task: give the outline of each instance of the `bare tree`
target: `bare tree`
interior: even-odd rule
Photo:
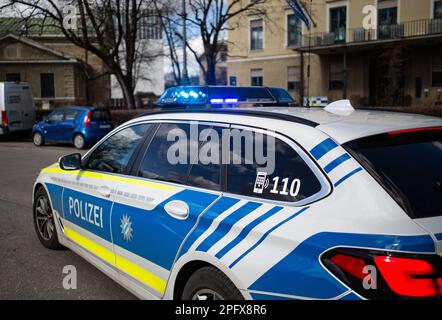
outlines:
[[[186,14],[183,16],[183,11],[174,1],[173,10],[165,9],[170,5],[170,1],[166,0],[153,0],[156,4],[156,8],[162,8],[161,17],[162,23],[165,27],[166,33],[166,38],[169,44],[169,50],[175,50],[179,48],[176,44],[176,38],[185,43],[187,49],[191,52],[199,66],[204,76],[207,85],[212,85],[216,84],[216,67],[220,57],[220,53],[225,45],[225,35],[228,30],[235,28],[230,22],[243,13],[247,13],[250,15],[265,16],[266,12],[263,6],[269,0],[257,0],[253,1],[243,0],[188,0]],[[202,54],[192,47],[190,40],[184,40],[181,31],[181,25],[182,17],[187,22],[191,33],[188,39],[196,36],[202,39],[203,50]],[[177,75],[181,75],[182,72],[177,54],[170,51],[171,60],[174,68],[174,75],[177,70]]]
[[[135,100],[134,93],[141,59],[152,58],[146,56],[146,52],[139,52],[140,28],[140,22],[147,9],[151,7],[151,0],[11,0],[4,0],[0,9],[11,9],[15,12],[19,12],[19,16],[26,25],[34,30],[41,26],[41,32],[50,28],[63,34],[70,42],[92,53],[102,60],[109,73],[114,75],[120,85],[128,108],[131,109],[135,107]]]

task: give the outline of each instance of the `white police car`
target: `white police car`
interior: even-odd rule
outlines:
[[[34,220],[38,237],[45,247],[55,249],[62,245],[72,249],[139,297],[161,299],[338,299],[435,298],[442,296],[442,119],[390,112],[354,110],[347,106],[336,105],[326,109],[270,108],[155,112],[132,120],[112,131],[83,157],[72,155],[61,158],[60,162],[42,170],[34,186]]]

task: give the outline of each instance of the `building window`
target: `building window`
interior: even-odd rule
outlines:
[[[433,56],[432,65],[432,86],[435,87],[442,87],[442,58],[439,53],[438,55],[434,54]]]
[[[252,69],[251,72],[251,85],[254,86],[263,86],[263,76],[262,69]]]
[[[256,50],[263,49],[263,20],[261,19],[257,19],[259,20],[254,20],[250,21],[250,37],[251,41],[250,46],[251,50]]]
[[[160,21],[158,16],[154,10],[143,10],[140,18],[139,37],[141,39],[162,39],[162,30]]]
[[[442,1],[439,0],[434,2],[434,19],[442,19]]]
[[[9,82],[20,82],[21,80],[21,78],[20,73],[7,73],[6,76],[6,81]]]
[[[334,41],[338,43],[341,42],[345,42],[346,40],[347,17],[347,6],[343,6],[341,7],[330,8],[330,27],[329,25],[330,32],[334,34]]]
[[[343,72],[342,68],[340,64],[330,64],[329,77],[329,90],[342,90],[343,88],[344,81]]]
[[[400,36],[400,31],[397,25],[398,19],[398,13],[397,0],[385,0],[383,1],[379,1],[378,6],[378,21],[379,39],[388,39],[395,38]]]
[[[298,18],[294,15],[288,15],[287,18],[287,44],[288,46],[301,45],[302,30],[301,23],[300,19]]]
[[[55,96],[54,79],[54,74],[52,73],[43,73],[41,74],[40,74],[41,94],[41,98],[52,98]]]
[[[300,67],[298,66],[294,66],[292,67],[288,67],[287,72],[288,72],[287,83],[287,87],[289,91],[299,90],[301,81],[301,76]]]

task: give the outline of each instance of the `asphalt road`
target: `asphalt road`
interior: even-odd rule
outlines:
[[[0,299],[135,299],[134,296],[80,257],[69,250],[53,251],[44,248],[39,242],[34,230],[32,218],[32,189],[34,181],[40,169],[57,161],[60,156],[76,152],[74,148],[66,146],[48,146],[37,148],[32,143],[17,139],[13,141],[2,138],[0,142]],[[63,285],[63,268],[67,265],[72,265],[76,267],[77,273],[77,290],[64,290]]]

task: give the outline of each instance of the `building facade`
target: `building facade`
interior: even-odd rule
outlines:
[[[310,31],[296,18],[284,0],[269,0],[263,6],[263,14],[255,16],[245,15],[231,21],[229,39],[234,45],[229,47],[228,74],[230,80],[240,85],[256,85],[275,86],[287,88],[298,99],[308,96],[327,97],[329,101],[345,98],[350,98],[355,104],[371,106],[384,105],[405,105],[430,106],[442,104],[442,0],[321,0],[303,1],[313,20],[313,25]]]
[[[68,105],[93,105],[104,106],[108,104],[110,99],[110,77],[106,71],[105,67],[99,58],[74,45],[58,34],[47,34],[23,37],[15,34],[9,30],[7,32],[0,34],[0,81],[26,82],[30,84],[37,108],[48,109]]]
[[[138,40],[136,46],[137,54],[137,61],[134,69],[136,81],[134,93],[141,97],[146,95],[153,96],[160,96],[163,92],[165,88],[164,65],[164,50],[161,23],[154,10],[150,9],[142,10],[139,26],[138,35]],[[112,75],[111,80],[111,96],[113,100],[123,100],[123,94],[120,86],[116,78]],[[124,62],[124,57],[120,60]]]

